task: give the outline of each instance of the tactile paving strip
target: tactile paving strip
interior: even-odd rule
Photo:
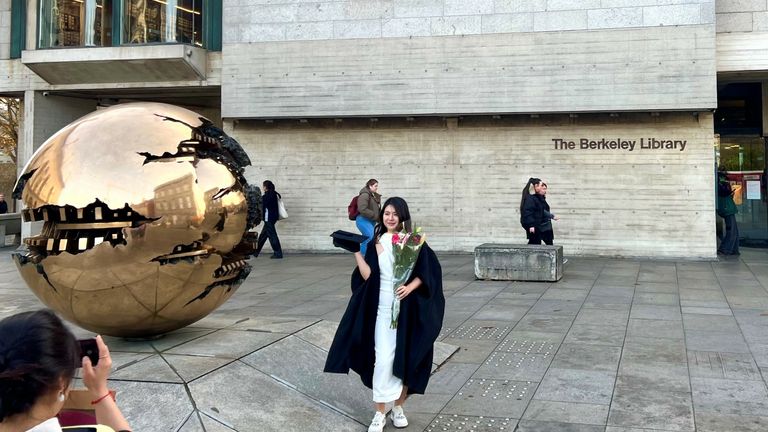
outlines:
[[[511,330],[511,326],[505,326],[499,327],[486,325],[470,324],[468,325],[462,325],[449,335],[450,338],[473,340],[500,340]]]
[[[519,381],[506,379],[484,378],[472,378],[466,383],[446,406],[441,414],[454,415],[499,417],[520,418],[535,392],[538,383],[534,381]]]
[[[501,342],[496,349],[497,351],[508,352],[513,352],[529,354],[542,354],[549,355],[555,353],[557,344],[549,341],[522,339],[508,339]]]
[[[529,368],[545,362],[549,363],[548,359],[552,357],[552,353],[548,352],[544,354],[539,354],[529,355],[517,353],[499,352],[493,352],[488,358],[485,363],[485,365],[496,367],[503,367],[505,366],[515,368]]]
[[[517,424],[517,420],[509,418],[467,416],[455,415],[438,415],[425,430],[427,432],[447,432],[445,431],[468,432],[513,431]]]
[[[512,399],[519,400],[524,400],[528,392],[532,390],[533,386],[533,382],[522,382],[507,380],[485,379],[470,379],[463,389],[457,394],[464,397],[465,393],[469,397],[488,397],[494,400]]]

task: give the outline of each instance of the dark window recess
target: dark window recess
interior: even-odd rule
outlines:
[[[715,132],[724,135],[760,135],[762,124],[762,95],[761,83],[730,83],[718,87],[718,107],[715,113]]]

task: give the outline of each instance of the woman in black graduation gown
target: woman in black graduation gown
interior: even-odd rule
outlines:
[[[407,203],[402,198],[392,197],[384,203],[374,235],[375,247],[368,247],[365,257],[359,252],[354,253],[357,267],[353,272],[351,284],[352,296],[338,328],[329,352],[324,372],[347,373],[351,369],[359,374],[364,385],[372,389],[376,412],[369,428],[369,432],[380,432],[386,424],[386,404],[393,403],[390,419],[396,427],[406,427],[408,423],[403,410],[403,404],[408,394],[423,394],[430,376],[433,357],[433,345],[441,329],[445,305],[442,289],[442,271],[436,256],[426,243],[422,245],[411,277],[407,283],[394,290],[392,283],[392,235],[404,229],[408,232],[412,231]],[[400,300],[400,309],[396,329],[390,329],[392,299],[396,295]]]

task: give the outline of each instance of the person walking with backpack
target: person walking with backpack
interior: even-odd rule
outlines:
[[[276,259],[283,259],[283,254],[280,242],[277,233],[275,225],[279,219],[279,209],[278,200],[282,197],[275,189],[274,183],[267,179],[263,183],[264,194],[262,196],[263,218],[264,226],[259,236],[256,251],[253,256],[257,258],[268,238],[273,253],[269,258]]]
[[[375,224],[379,221],[379,215],[381,208],[381,196],[378,192],[379,182],[375,179],[370,179],[360,191],[357,200],[357,206],[358,214],[355,219],[357,227],[361,234],[367,237],[368,241],[362,243],[360,252],[365,256],[368,244],[373,237]]]

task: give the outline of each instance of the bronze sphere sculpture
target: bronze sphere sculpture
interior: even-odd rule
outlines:
[[[24,201],[24,221],[41,221],[41,233],[23,240],[28,250],[13,257],[24,280],[41,301],[70,321],[86,329],[106,335],[129,337],[148,337],[172,331],[203,318],[227,300],[247,276],[251,268],[245,261],[253,251],[253,236],[248,230],[260,222],[260,190],[246,182],[243,172],[250,160],[238,143],[206,119],[187,109],[160,103],[128,103],[93,112],[63,128],[44,143],[27,164],[16,185],[13,196]]]

